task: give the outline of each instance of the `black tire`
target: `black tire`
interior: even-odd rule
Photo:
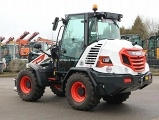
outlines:
[[[128,99],[130,94],[132,93],[128,92],[126,93],[119,94],[112,96],[104,96],[103,98],[104,102],[105,100],[107,104],[120,104],[125,101],[127,100],[125,99]]]
[[[67,81],[66,86],[66,97],[68,102],[74,109],[88,111],[86,110],[91,110],[95,107],[97,106],[97,105],[100,101],[100,97],[98,93],[95,93],[95,90],[91,82],[87,76],[85,74],[81,73],[75,73],[71,75]]]
[[[61,85],[59,84],[55,84],[57,85],[51,85],[50,88],[53,93],[57,95],[55,96],[61,97],[65,97],[65,92],[61,91],[61,87],[60,89]]]
[[[36,101],[42,97],[45,89],[45,87],[43,87],[39,86],[34,72],[28,69],[27,69],[20,71],[20,73],[18,74],[17,81],[17,90],[18,94],[20,97],[21,98],[25,101],[33,102]]]

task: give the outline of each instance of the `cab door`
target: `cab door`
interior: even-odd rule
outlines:
[[[151,36],[149,39],[148,44],[148,57],[152,59],[156,59],[156,47],[157,49],[156,37],[155,36]]]
[[[68,24],[65,26],[62,38],[60,42],[61,46],[60,48],[60,52],[58,70],[64,72],[69,70],[70,68],[75,66],[79,59],[83,51],[84,45],[84,14],[79,14],[81,15],[72,15],[68,16]]]
[[[151,36],[148,41],[148,55],[147,53],[148,57],[147,55],[149,65],[152,66],[158,66],[159,62],[158,57],[159,57],[158,53],[159,54],[158,44],[158,40],[156,36]]]

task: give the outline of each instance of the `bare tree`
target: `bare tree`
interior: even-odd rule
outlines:
[[[123,25],[120,29],[120,34],[122,35],[127,34],[131,34],[131,29],[127,28],[129,29],[125,29],[125,27]]]
[[[158,32],[159,26],[159,20],[152,18],[146,18],[144,21],[144,23],[147,29],[149,37],[150,35],[154,35]]]

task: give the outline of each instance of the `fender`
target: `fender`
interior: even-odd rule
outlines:
[[[98,89],[98,85],[95,79],[92,75],[91,73],[92,69],[93,68],[83,67],[71,67],[63,80],[63,82],[61,83],[63,83],[62,87],[64,90],[65,86],[65,85],[67,81],[67,80],[69,77],[70,76],[74,73],[77,72],[82,72],[88,75],[88,76],[90,80],[94,86],[95,87],[95,91],[99,90]]]
[[[41,68],[43,67],[37,64],[31,63],[29,63],[28,66],[32,68],[35,72],[37,79],[39,85],[42,86],[46,86],[46,76],[43,68]]]

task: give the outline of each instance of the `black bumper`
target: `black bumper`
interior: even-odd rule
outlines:
[[[139,89],[141,89],[152,83],[152,73],[150,72],[145,73],[147,74],[134,75],[136,76],[129,74],[110,74],[100,73],[95,71],[91,71],[91,73],[97,83],[99,92],[100,92],[100,95],[113,95],[121,93],[129,92]],[[131,82],[129,83],[124,83],[124,79],[126,78],[131,78]]]

